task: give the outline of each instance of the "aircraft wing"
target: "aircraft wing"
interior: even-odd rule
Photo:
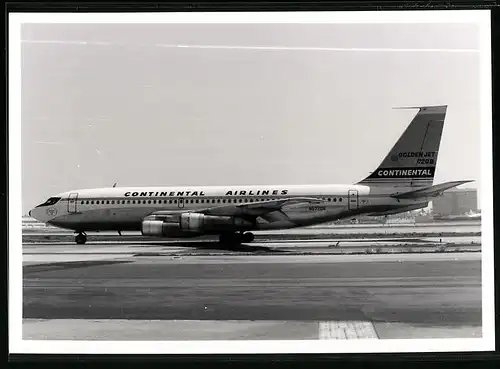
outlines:
[[[322,203],[322,200],[314,198],[300,197],[302,198],[289,198],[259,202],[242,203],[211,207],[194,211],[195,212],[210,215],[233,216],[260,216],[275,211],[279,211],[285,206],[291,205],[312,204]]]
[[[415,199],[428,197],[432,197],[440,195],[444,191],[463,184],[468,183],[473,181],[471,180],[466,180],[462,181],[457,181],[447,182],[437,185],[430,186],[407,192],[401,193],[397,193],[390,196],[398,199]]]

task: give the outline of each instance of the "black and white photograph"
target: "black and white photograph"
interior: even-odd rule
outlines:
[[[11,353],[344,353],[482,351],[494,349],[493,212],[490,11],[407,11],[401,12],[191,13],[9,14],[9,333]]]

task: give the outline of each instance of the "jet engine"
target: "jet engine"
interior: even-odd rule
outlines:
[[[156,237],[169,236],[192,235],[206,233],[231,232],[242,230],[251,229],[254,224],[242,218],[229,216],[214,216],[197,213],[182,213],[180,214],[171,214],[151,215],[145,218],[142,223],[142,234],[145,236],[158,236]]]

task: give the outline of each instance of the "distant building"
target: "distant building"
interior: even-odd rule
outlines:
[[[477,189],[455,189],[447,191],[441,196],[432,201],[433,215],[443,216],[452,215],[462,215],[471,211],[478,212]]]

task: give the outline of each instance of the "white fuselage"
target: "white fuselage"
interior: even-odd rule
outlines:
[[[389,196],[395,188],[376,188],[376,192],[367,185],[289,185],[267,186],[217,186],[195,187],[124,187],[77,190],[59,194],[54,197],[55,204],[42,204],[32,210],[29,214],[39,220],[63,228],[72,229],[79,232],[107,230],[140,230],[142,221],[149,215],[160,211],[170,213],[197,212],[210,209],[210,214],[217,215],[219,211],[225,215],[239,216],[239,205],[261,203],[286,199],[300,198],[317,199],[315,203],[299,203],[287,205],[278,210],[257,218],[252,229],[282,229],[306,226],[369,213],[381,213],[393,210],[428,206],[424,199],[414,200],[398,200]]]

